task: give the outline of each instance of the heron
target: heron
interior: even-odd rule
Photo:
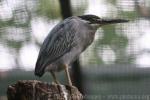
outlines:
[[[95,15],[89,14],[88,15],[76,16],[72,16],[65,19],[59,23],[50,31],[48,35],[45,39],[40,49],[39,53],[35,67],[35,75],[39,76],[40,78],[46,72],[50,72],[52,76],[54,81],[56,84],[60,84],[56,77],[56,73],[61,71],[64,70],[66,74],[68,83],[71,87],[72,86],[71,77],[70,79],[69,69],[71,65],[80,55],[85,49],[91,45],[94,39],[95,35],[96,32],[98,28],[104,25],[105,25],[128,22],[128,20],[122,19],[115,19],[101,18]]]

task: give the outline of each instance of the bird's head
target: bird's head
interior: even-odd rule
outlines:
[[[121,23],[128,22],[128,20],[122,19],[103,19],[95,15],[84,15],[80,16],[77,16],[86,22],[87,23],[91,25],[96,28],[99,28],[100,26],[112,24]]]

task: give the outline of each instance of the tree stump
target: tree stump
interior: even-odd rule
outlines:
[[[82,94],[80,93],[76,87],[72,86],[65,85],[64,87],[64,85],[52,84],[48,84],[48,83],[35,80],[22,80],[24,81],[19,81],[15,84],[9,86],[7,90],[7,96],[8,100],[82,100],[83,98]]]

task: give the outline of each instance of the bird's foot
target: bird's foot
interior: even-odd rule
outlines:
[[[60,85],[62,84],[58,81],[53,81],[52,84]]]

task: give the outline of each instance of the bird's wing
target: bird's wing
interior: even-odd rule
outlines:
[[[43,43],[43,45],[41,47],[40,51],[36,65],[35,70],[35,74],[39,76],[42,76],[44,72],[45,67],[62,56],[66,53],[70,51],[72,47],[74,47],[76,45],[74,41],[75,33],[76,33],[78,28],[76,27],[78,27],[73,21],[69,21],[67,22],[63,22],[57,25],[51,32],[47,37]]]

